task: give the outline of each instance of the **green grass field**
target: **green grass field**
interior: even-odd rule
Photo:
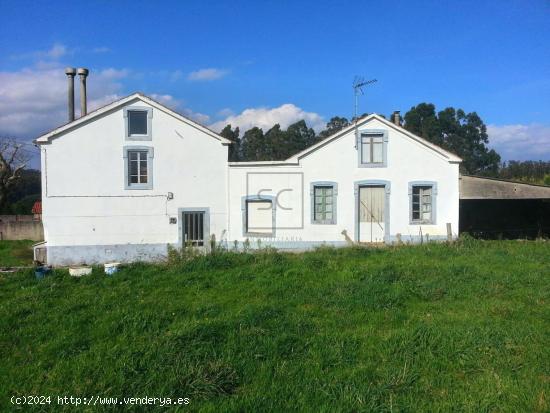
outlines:
[[[19,241],[0,241],[0,268],[14,266],[29,266],[33,264],[33,256],[32,245],[37,241],[24,240]]]
[[[43,280],[35,280],[32,271],[0,276],[0,411],[16,410],[9,402],[11,395],[39,395],[89,397],[189,397],[190,404],[170,411],[240,412],[244,411],[379,412],[549,412],[550,404],[550,242],[464,241],[456,244],[374,249],[325,249],[303,254],[282,254],[268,251],[254,254],[217,254],[178,264],[129,266],[110,278],[97,269],[92,276],[77,279],[60,270]],[[58,406],[53,399],[51,405],[25,406],[24,411],[75,411],[75,406]],[[81,407],[76,411],[115,411],[115,407]],[[160,407],[133,406],[129,411],[167,411]]]

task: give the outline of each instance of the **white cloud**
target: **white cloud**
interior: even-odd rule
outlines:
[[[183,72],[180,70],[175,70],[169,74],[169,79],[171,82],[175,82],[179,80],[183,77]]]
[[[96,53],[99,54],[104,53],[108,53],[112,50],[108,47],[96,47],[92,49],[92,53]]]
[[[550,126],[539,124],[515,124],[511,125],[488,125],[488,131],[490,146],[496,150],[501,156],[503,160],[550,160]]]
[[[207,125],[210,121],[210,116],[199,112],[195,112],[190,109],[186,108],[184,108],[184,109],[180,111],[183,115],[197,122],[202,125]]]
[[[8,136],[29,140],[67,122],[67,79],[64,71],[65,67],[59,59],[68,54],[73,53],[76,49],[68,50],[66,46],[58,43],[45,51],[37,51],[18,56],[32,58],[33,65],[13,71],[0,71],[0,137]],[[89,112],[121,98],[129,93],[124,88],[122,82],[127,79],[142,79],[142,74],[129,69],[111,68],[99,70],[91,69],[88,81],[88,108]],[[152,98],[194,120],[203,124],[210,123],[210,116],[183,107],[183,102],[168,94],[150,94]],[[75,77],[75,115],[79,117],[79,81]],[[183,72],[177,70],[172,72],[164,71],[172,81],[183,77]],[[109,48],[96,48],[91,51],[98,53],[108,52]]]
[[[220,117],[224,117],[225,118],[234,115],[234,111],[229,108],[224,108],[219,111],[218,111],[217,115]]]
[[[41,65],[10,72],[6,71],[0,73],[0,134],[30,139],[67,121],[67,81],[63,65]],[[88,82],[88,106],[90,111],[121,97],[121,90],[122,86],[118,81],[129,72],[125,69],[108,68],[97,73],[92,72]],[[78,80],[75,80],[75,109],[78,117],[79,107],[79,93]]]
[[[98,75],[102,80],[116,80],[124,78],[128,76],[130,72],[128,69],[122,69],[108,68],[100,71]]]
[[[156,101],[174,110],[176,110],[180,107],[181,103],[182,102],[178,100],[171,95],[167,94],[151,94],[150,97]]]
[[[151,94],[150,97],[160,103],[180,113],[186,117],[191,119],[201,124],[207,124],[210,120],[210,116],[202,113],[196,112],[188,108],[183,107],[183,102],[175,98],[171,95],[167,94]]]
[[[207,81],[219,79],[225,76],[228,72],[227,70],[214,68],[206,68],[202,69],[189,73],[187,79],[193,81]]]
[[[67,81],[63,66],[59,63],[50,63],[39,62],[37,65],[10,72],[8,71],[0,72],[0,136],[11,136],[23,139],[32,139],[50,130],[67,122]],[[89,112],[121,98],[128,94],[123,88],[122,81],[134,73],[128,69],[107,68],[99,71],[91,70],[88,80],[88,108]],[[183,102],[168,94],[150,94],[152,98],[194,120],[202,124],[207,124],[211,121],[208,115],[183,107]],[[79,117],[79,85],[77,76],[75,80],[75,113]]]
[[[52,58],[53,59],[57,59],[67,54],[67,48],[66,46],[62,44],[56,43],[46,53],[46,57]]]
[[[50,49],[44,50],[39,50],[26,53],[19,54],[11,56],[12,59],[20,60],[21,59],[43,59],[56,60],[68,54],[73,53],[67,47],[67,46],[61,43],[54,43]]]
[[[222,120],[212,124],[211,128],[217,131],[221,131],[228,123],[235,127],[239,127],[241,131],[245,131],[255,126],[262,128],[265,132],[274,125],[278,123],[282,129],[286,129],[289,125],[301,120],[305,120],[308,126],[313,128],[317,133],[325,127],[325,122],[320,114],[313,112],[307,112],[293,104],[287,103],[275,108],[254,108],[246,109],[241,113],[237,115],[231,115]]]

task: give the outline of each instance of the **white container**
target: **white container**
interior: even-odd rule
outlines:
[[[69,268],[69,274],[72,276],[79,277],[84,275],[88,275],[92,273],[92,268],[90,267],[73,267]]]
[[[105,262],[104,267],[105,274],[110,275],[112,275],[118,271],[118,267],[120,266],[120,263],[106,263]]]

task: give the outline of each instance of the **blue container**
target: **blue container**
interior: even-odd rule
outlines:
[[[46,266],[40,266],[35,268],[35,275],[36,279],[43,279],[48,272],[50,272],[50,268]]]
[[[120,264],[121,263],[108,263],[104,264],[104,271],[106,275],[111,276],[117,272],[119,272],[118,271]]]

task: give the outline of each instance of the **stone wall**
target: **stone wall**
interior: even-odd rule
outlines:
[[[0,240],[21,240],[25,239],[37,241],[40,241],[44,239],[42,222],[34,219],[33,215],[0,215]]]

